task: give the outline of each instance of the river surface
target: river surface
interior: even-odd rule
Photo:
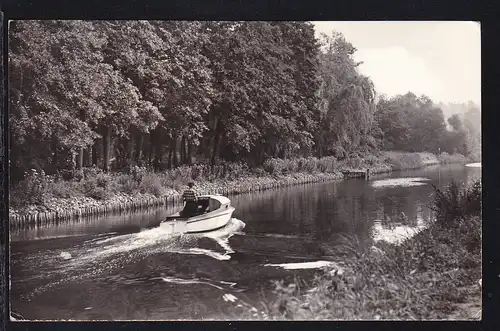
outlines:
[[[263,319],[261,300],[265,297],[272,297],[273,282],[282,279],[292,281],[296,276],[309,281],[322,270],[315,268],[331,261],[338,261],[343,258],[335,255],[335,247],[340,244],[339,234],[357,235],[359,245],[372,245],[373,241],[382,239],[394,242],[424,225],[432,216],[428,207],[433,190],[431,183],[441,188],[454,180],[460,183],[470,183],[481,176],[481,167],[477,166],[448,165],[374,176],[369,180],[353,179],[334,182],[303,185],[230,197],[236,210],[230,223],[223,229],[205,234],[173,235],[157,224],[167,215],[180,210],[180,206],[139,214],[128,214],[82,220],[50,227],[11,232],[10,260],[11,278],[11,310],[27,319],[38,320],[164,320],[237,319],[243,310]]]

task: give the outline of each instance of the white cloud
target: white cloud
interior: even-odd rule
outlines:
[[[365,62],[360,67],[360,71],[371,77],[378,92],[390,95],[404,93],[410,90],[416,94],[426,94],[436,102],[464,101],[471,100],[480,104],[481,92],[481,54],[480,25],[474,22],[446,21],[379,21],[345,22],[314,22],[317,34],[322,32],[330,34],[333,29],[344,34],[345,38],[357,48],[356,58]]]

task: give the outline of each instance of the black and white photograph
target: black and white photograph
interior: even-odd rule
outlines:
[[[9,177],[9,306],[10,321],[229,321],[482,320],[481,47],[481,24],[474,21],[213,21],[157,20],[66,20],[10,20],[7,33]]]

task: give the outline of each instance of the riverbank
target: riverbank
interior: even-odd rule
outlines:
[[[425,229],[398,245],[380,242],[343,260],[341,274],[337,269],[327,268],[324,273],[307,288],[296,283],[278,285],[275,290],[276,300],[265,304],[266,318],[280,320],[411,320],[444,319],[468,320],[481,318],[481,219],[481,185],[477,183],[470,188],[460,191],[453,184],[444,192],[437,191],[434,204],[437,219]]]
[[[41,172],[34,171],[22,182],[10,191],[10,221],[15,224],[42,224],[80,217],[162,206],[179,202],[181,193],[187,183],[192,180],[196,182],[198,191],[202,194],[238,194],[294,185],[343,179],[351,173],[365,173],[368,168],[371,174],[389,172],[394,170],[413,169],[433,164],[446,163],[465,163],[467,159],[458,157],[451,159],[443,154],[438,157],[429,153],[383,152],[376,156],[372,155],[364,158],[354,158],[347,161],[337,161],[334,157],[316,158],[305,158],[289,160],[271,159],[265,162],[262,167],[251,169],[242,164],[236,163],[220,165],[213,168],[203,165],[184,167],[158,173],[149,172],[144,168],[136,167],[125,173],[104,173],[96,168],[86,168],[81,172],[67,172],[61,177],[48,176]]]

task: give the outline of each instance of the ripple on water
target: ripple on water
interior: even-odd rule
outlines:
[[[483,165],[479,162],[475,163],[472,163],[466,164],[466,167],[477,168],[481,168],[482,166]]]

